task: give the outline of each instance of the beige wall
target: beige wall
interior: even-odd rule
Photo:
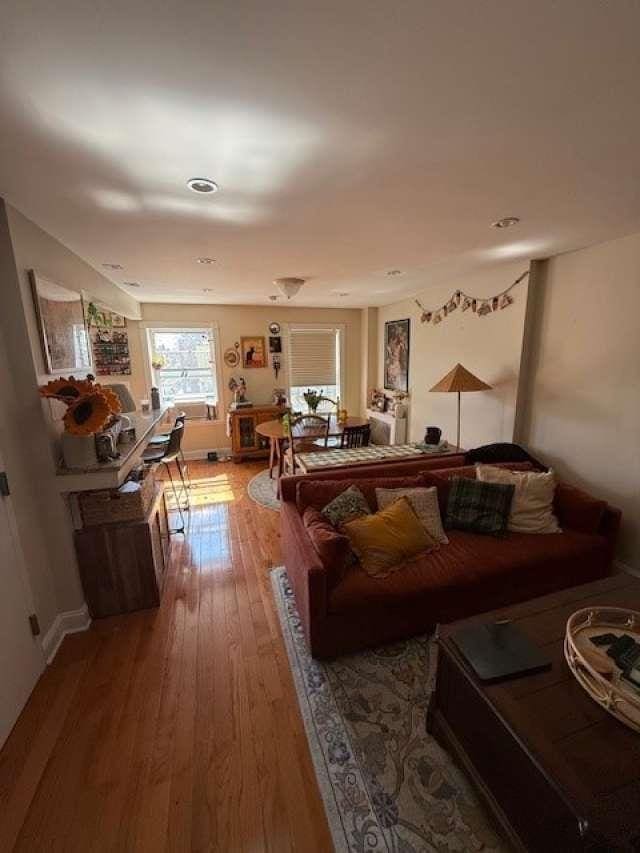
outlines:
[[[57,283],[79,291],[84,290],[118,310],[133,314],[137,313],[137,304],[65,247],[0,199],[0,271],[2,287],[2,309],[0,313],[0,439],[10,480],[20,539],[25,556],[36,609],[44,636],[58,613],[80,608],[84,601],[76,565],[71,526],[66,506],[57,491],[55,475],[55,449],[51,439],[51,426],[47,419],[48,404],[40,399],[37,390],[38,384],[46,380],[27,271],[33,268]]]
[[[304,322],[313,323],[342,324],[345,328],[345,387],[343,391],[343,400],[348,410],[355,414],[361,412],[361,311],[357,309],[321,309],[288,307],[280,305],[266,307],[197,305],[142,304],[142,323],[128,322],[132,365],[131,385],[136,401],[149,395],[148,383],[143,360],[143,325],[157,323],[216,324],[220,340],[220,355],[243,336],[262,335],[267,339],[269,335],[268,326],[270,322],[280,322],[283,350],[281,357],[282,369],[276,381],[272,367],[251,370],[231,369],[222,364],[223,415],[233,398],[227,387],[230,377],[242,375],[246,378],[249,399],[256,403],[271,403],[273,387],[287,387],[287,347],[286,324]],[[204,450],[229,447],[224,417],[217,423],[191,421],[187,426],[184,445],[187,450]]]
[[[561,476],[622,508],[624,520],[619,550],[620,560],[640,570],[640,304],[640,233],[629,237],[553,258],[546,262],[546,275],[542,277],[532,329],[532,362],[527,374],[527,405],[523,414],[522,440],[557,469]]]
[[[363,413],[368,405],[369,391],[377,387],[378,383],[378,307],[362,308],[361,339],[361,358],[362,372],[361,395],[361,406]]]
[[[7,205],[8,220],[21,289],[34,364],[39,378],[46,378],[44,363],[33,306],[28,271],[31,267],[51,281],[78,292],[83,292],[92,300],[101,302],[114,311],[132,318],[140,318],[140,307],[137,301],[118,288],[79,257],[12,207]]]
[[[463,313],[459,308],[437,325],[420,323],[420,310],[412,298],[378,310],[378,385],[383,388],[384,352],[384,325],[386,321],[411,318],[409,381],[411,398],[410,409],[409,440],[414,441],[423,440],[425,427],[429,425],[440,426],[445,440],[455,443],[457,402],[454,394],[429,393],[429,389],[459,362],[493,387],[492,391],[463,394],[461,444],[465,449],[493,442],[512,440],[528,288],[526,279],[514,291],[515,302],[510,307],[484,317],[475,316],[470,310]],[[508,286],[528,267],[527,262],[507,263],[434,286],[416,297],[428,308],[439,306],[459,287],[475,296],[490,296]]]

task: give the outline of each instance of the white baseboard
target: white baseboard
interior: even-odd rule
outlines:
[[[215,448],[191,450],[185,450],[184,453],[185,459],[190,460],[207,460],[207,453],[214,451],[220,456],[225,457],[231,457],[231,447],[225,447],[223,448]]]
[[[47,664],[51,663],[55,656],[62,641],[66,635],[87,630],[90,626],[92,621],[89,615],[86,603],[81,609],[59,613],[50,628],[44,636],[41,642]]]

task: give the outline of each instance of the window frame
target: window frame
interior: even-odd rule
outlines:
[[[338,353],[337,376],[339,384],[339,394],[343,408],[347,396],[346,377],[346,325],[342,323],[290,322],[285,325],[287,339],[285,343],[287,361],[286,368],[286,387],[289,404],[291,404],[291,366],[289,360],[291,332],[298,329],[321,330],[332,330],[337,333],[338,343]]]
[[[215,379],[217,395],[216,404],[218,416],[216,420],[206,422],[209,424],[223,422],[222,410],[224,403],[224,395],[222,383],[219,330],[217,323],[207,322],[183,322],[179,323],[163,321],[147,321],[140,324],[140,328],[142,339],[142,346],[144,357],[146,386],[148,395],[155,382],[154,371],[151,362],[151,333],[155,330],[165,332],[198,331],[207,332],[210,336],[210,345],[214,363],[212,370]],[[203,402],[206,398],[181,401],[186,405]]]

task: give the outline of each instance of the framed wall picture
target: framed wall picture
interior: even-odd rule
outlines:
[[[263,336],[249,336],[242,337],[240,342],[241,346],[242,362],[243,368],[247,369],[252,368],[263,368],[267,366],[265,339]]]
[[[410,319],[385,322],[384,349],[384,389],[408,393],[410,337]]]
[[[50,374],[87,372],[92,366],[91,350],[82,296],[79,292],[68,289],[41,276],[34,270],[29,270],[29,274],[41,341],[46,372]]]

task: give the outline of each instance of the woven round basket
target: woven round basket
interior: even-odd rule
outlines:
[[[621,671],[602,649],[591,642],[591,637],[606,633],[617,635],[628,634],[640,643],[640,612],[616,607],[583,608],[571,615],[567,622],[565,638],[564,653],[569,667],[579,683],[594,700],[613,716],[635,731],[640,731],[640,692],[621,678]]]

